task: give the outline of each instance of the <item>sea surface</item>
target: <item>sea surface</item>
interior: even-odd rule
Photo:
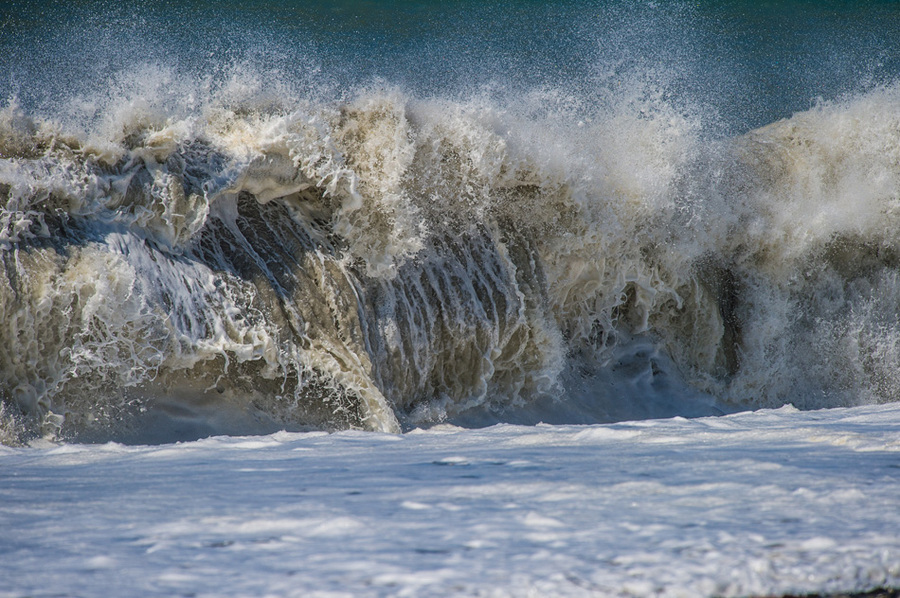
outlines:
[[[790,407],[703,418],[647,420],[598,425],[499,425],[471,430],[444,424],[400,434],[355,431],[293,433],[282,431],[262,436],[219,436],[178,444],[142,445],[66,443],[18,448],[0,447],[0,550],[4,559],[0,596],[242,597],[255,596],[314,598],[449,596],[455,597],[678,598],[817,595],[838,597],[886,586],[900,587],[900,476],[900,403],[802,412]]]

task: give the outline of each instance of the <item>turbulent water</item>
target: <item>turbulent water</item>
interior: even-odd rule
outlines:
[[[110,6],[17,4],[0,10],[0,80],[7,88],[0,111],[0,440],[14,444],[38,436],[145,441],[314,427],[394,431],[446,421],[476,426],[498,421],[578,423],[676,415],[693,416],[791,404],[804,409],[888,402],[900,399],[900,66],[895,42],[900,10],[895,3],[785,3],[761,8],[734,2],[713,8],[627,2],[412,5],[246,3],[217,9],[184,1],[141,11]]]

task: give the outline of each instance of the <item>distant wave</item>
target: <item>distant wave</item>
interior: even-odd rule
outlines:
[[[342,102],[287,96],[238,98],[215,92],[173,106],[141,93],[109,99],[101,112],[81,122],[26,113],[11,99],[0,112],[0,392],[5,442],[41,435],[81,438],[114,437],[152,407],[234,409],[260,425],[385,430],[452,420],[481,424],[504,420],[604,421],[638,416],[687,415],[792,404],[806,409],[896,400],[900,394],[900,114],[900,86],[889,86],[817,107],[735,139],[708,141],[698,120],[649,94],[587,113],[552,108],[554,99],[536,92],[508,106],[484,99],[421,99],[396,89],[365,90]]]

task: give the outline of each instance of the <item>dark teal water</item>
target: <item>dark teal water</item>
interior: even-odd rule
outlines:
[[[584,105],[609,101],[624,80],[641,79],[647,87],[706,117],[713,134],[736,134],[808,108],[820,98],[834,99],[900,78],[900,1],[651,2],[632,1],[494,2],[255,1],[233,2],[172,1],[151,3],[11,1],[0,6],[0,85],[23,104],[51,111],[73,97],[112,83],[144,64],[161,64],[187,77],[208,77],[212,82],[231,76],[234,63],[246,63],[315,94],[334,96],[363,85],[390,84],[419,96],[517,95],[526,90],[550,89],[565,93]]]

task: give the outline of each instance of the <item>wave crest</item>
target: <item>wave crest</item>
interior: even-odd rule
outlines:
[[[21,434],[58,433],[88,438],[142,425],[140,412],[161,404],[169,413],[232,412],[265,426],[362,427],[385,430],[480,414],[474,420],[572,418],[590,421],[638,415],[686,414],[785,404],[818,407],[895,399],[900,389],[898,335],[896,210],[900,195],[900,88],[894,86],[816,108],[734,140],[707,140],[700,122],[651,97],[581,113],[537,113],[528,106],[539,94],[503,109],[487,101],[419,100],[395,90],[365,91],[346,102],[245,103],[212,99],[193,110],[162,111],[139,104],[88,130],[27,116],[13,101],[0,114],[0,255],[3,261],[0,397],[19,414]]]

